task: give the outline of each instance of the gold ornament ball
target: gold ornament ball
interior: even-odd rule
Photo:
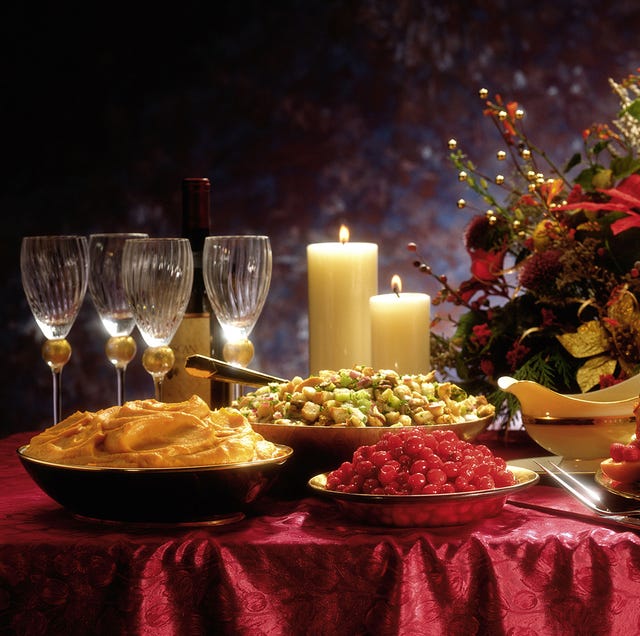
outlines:
[[[479,97],[482,99],[486,99],[488,96],[488,90],[485,88],[481,88],[479,91]]]
[[[505,179],[505,178],[503,175],[499,174],[495,176],[495,183],[499,185],[503,184]]]
[[[451,150],[453,150],[457,148],[457,143],[456,139],[450,139],[448,142],[448,148]]]
[[[466,181],[466,180],[468,176],[466,172],[464,171],[460,171],[458,175],[458,178],[460,182]]]
[[[53,370],[60,370],[70,359],[72,350],[69,342],[65,339],[59,339],[57,340],[49,340],[45,341],[42,347],[42,357],[49,367]]]
[[[117,336],[109,338],[106,344],[105,349],[106,354],[111,363],[118,367],[124,367],[134,358],[137,348],[135,341],[131,336]]]
[[[496,153],[497,160],[502,161],[506,159],[506,152],[502,150],[501,150]]]
[[[172,349],[168,346],[161,346],[157,347],[148,347],[143,354],[142,359],[143,366],[147,372],[153,375],[162,375],[168,373],[172,368],[175,362],[175,355]]]
[[[223,345],[223,356],[226,362],[238,364],[245,367],[250,363],[254,356],[254,347],[251,341],[247,339],[239,342],[228,342]]]
[[[462,199],[462,198],[457,201],[457,206],[459,209],[463,209],[466,205],[466,203],[465,199]]]

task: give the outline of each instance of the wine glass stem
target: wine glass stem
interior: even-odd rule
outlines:
[[[231,402],[232,402],[239,399],[243,391],[242,387],[243,386],[237,383],[234,383],[230,385],[230,398]]]
[[[53,401],[53,425],[57,424],[60,420],[62,409],[62,393],[61,380],[62,368],[57,369],[52,369]]]
[[[120,367],[116,367],[117,385],[117,405],[122,406],[124,402],[124,397],[125,375],[126,367]]]
[[[61,339],[51,340],[47,339],[43,344],[42,349],[42,357],[52,371],[53,397],[53,421],[55,426],[61,419],[62,407],[61,375],[63,368],[69,360],[71,355],[71,347],[69,343],[66,339]]]
[[[243,338],[233,341],[227,341],[223,347],[223,359],[227,362],[245,369],[254,357],[254,347],[252,342],[247,338]],[[239,399],[243,392],[243,387],[239,384],[235,383],[231,385],[230,394],[231,402]]]
[[[154,375],[153,377],[155,392],[155,399],[158,401],[162,401],[162,392],[164,376]]]
[[[113,336],[108,339],[105,348],[105,352],[108,358],[115,368],[117,377],[117,402],[120,406],[124,403],[125,379],[125,373],[128,363],[134,358],[137,348],[134,339],[130,336]]]

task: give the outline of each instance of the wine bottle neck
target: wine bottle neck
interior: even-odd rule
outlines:
[[[210,225],[210,183],[208,178],[187,178],[183,180],[182,189],[182,233],[185,238],[189,239],[194,253],[202,253],[205,237],[209,235]]]

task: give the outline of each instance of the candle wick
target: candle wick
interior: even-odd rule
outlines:
[[[397,297],[399,298],[400,296],[400,289],[398,285],[397,284],[393,286],[393,290]]]

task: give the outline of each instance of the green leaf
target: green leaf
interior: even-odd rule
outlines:
[[[640,98],[637,98],[626,107],[622,112],[622,114],[627,114],[633,117],[638,120],[640,120]]]
[[[481,324],[481,320],[478,314],[470,311],[460,316],[458,320],[457,327],[455,331],[455,339],[459,338],[467,340],[472,332],[473,327],[477,324]]]
[[[573,168],[581,163],[582,159],[582,157],[580,153],[575,153],[568,161],[565,166],[564,168],[564,172],[568,172],[569,171]]]
[[[616,157],[611,160],[611,168],[618,179],[621,179],[640,171],[640,159],[637,159],[631,156],[626,156],[624,157]]]
[[[575,179],[575,182],[580,185],[583,189],[587,191],[592,189],[592,184],[594,175],[601,169],[597,166],[593,166],[585,169],[579,173]]]
[[[602,151],[607,149],[611,144],[612,143],[609,140],[605,141],[598,141],[593,147],[593,152],[595,155],[599,155]]]

